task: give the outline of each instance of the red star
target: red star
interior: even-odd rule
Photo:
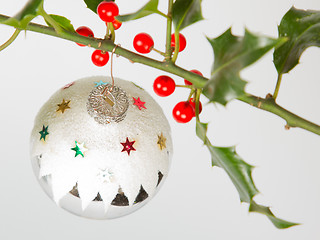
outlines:
[[[134,104],[134,105],[138,106],[139,110],[141,110],[141,108],[142,108],[146,109],[145,105],[144,107],[145,102],[143,102],[139,99],[141,98],[139,96],[138,99],[135,99],[133,96]]]
[[[67,84],[62,88],[63,90],[68,88],[74,85],[75,82],[70,82],[72,83]]]
[[[127,136],[126,141],[125,143],[121,143],[123,146],[123,150],[121,152],[127,151],[128,155],[130,155],[130,151],[132,150],[135,151],[137,150],[133,147],[133,143],[134,145],[135,141],[130,142]]]

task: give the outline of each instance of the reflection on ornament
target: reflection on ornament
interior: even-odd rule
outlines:
[[[143,102],[139,99],[141,98],[139,96],[138,99],[135,99],[133,96],[134,104],[135,105],[139,108],[140,111],[142,107],[143,108],[146,109],[145,105],[144,107],[145,102]]]
[[[58,109],[56,110],[57,112],[60,111],[63,113],[64,113],[66,109],[70,109],[69,105],[70,101],[69,99],[69,101],[65,101],[65,100],[64,98],[61,104],[56,104],[58,105]]]
[[[166,148],[166,139],[163,135],[163,133],[161,133],[160,137],[158,134],[158,142],[157,143],[161,151],[162,150],[165,148]]]
[[[48,125],[46,128],[43,124],[42,131],[39,132],[41,136],[40,135],[40,140],[44,139],[43,140],[45,141],[46,140],[46,136],[49,134],[48,129]]]
[[[77,81],[72,86],[72,91],[59,91],[50,98],[37,115],[31,137],[31,157],[34,171],[39,178],[39,182],[45,191],[58,205],[72,213],[80,216],[97,219],[103,219],[114,218],[129,214],[146,204],[156,193],[168,174],[172,153],[172,143],[169,124],[160,107],[144,90],[127,81],[115,79],[115,86],[111,89],[110,78],[105,85],[95,87],[95,83],[105,80],[105,77],[93,77]],[[73,103],[71,108],[63,114],[56,114],[56,102],[64,98]],[[139,112],[136,105],[128,103],[135,96],[139,96],[148,103],[148,109]],[[106,96],[115,103],[112,107],[108,102]],[[39,140],[39,132],[41,136],[40,140],[46,140],[46,144]],[[50,132],[50,138],[47,140],[48,128]]]

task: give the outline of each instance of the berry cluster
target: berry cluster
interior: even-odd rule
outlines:
[[[186,123],[196,116],[196,103],[194,99],[196,97],[196,89],[192,85],[192,83],[185,79],[185,87],[189,87],[191,90],[190,96],[187,101],[182,101],[175,105],[172,113],[175,120],[180,123]],[[116,18],[119,14],[119,9],[116,3],[112,1],[102,1],[97,8],[97,13],[101,20],[105,22],[107,27],[107,35],[109,33],[110,28],[113,28],[111,32],[120,28],[122,24]],[[162,97],[168,96],[172,94],[177,86],[172,78],[163,75],[156,78],[153,85],[153,88],[156,94]],[[162,53],[154,48],[154,39],[148,34],[143,32],[136,35],[133,41],[134,49],[141,54],[145,54],[149,53],[153,50]],[[109,53],[101,50],[95,50],[91,57],[93,64],[100,67],[105,66],[109,60]],[[88,37],[94,37],[93,31],[89,28],[85,26],[82,26],[75,30],[80,35]],[[187,43],[186,39],[183,34],[179,33],[179,52],[183,51],[186,47]],[[176,52],[176,43],[175,34],[171,34],[171,44],[172,52]],[[201,113],[202,109],[202,105],[199,100],[198,107],[198,112]],[[192,70],[190,71],[202,76],[202,73],[197,70]],[[85,45],[77,43],[80,47]],[[191,98],[193,94],[194,98]]]
[[[149,34],[145,33],[140,33],[136,35],[133,41],[133,45],[136,51],[140,53],[145,54],[150,53],[152,50],[156,50],[154,48],[154,43],[153,39]],[[186,39],[183,34],[179,33],[179,52],[183,51],[186,47],[187,41],[186,43]],[[175,49],[175,34],[172,34],[171,37],[171,46],[174,51]]]
[[[189,122],[192,118],[196,116],[196,103],[193,98],[189,97],[190,98],[186,101],[179,102],[174,108],[172,113],[175,120],[180,123],[185,123]],[[156,94],[162,97],[165,97],[170,95],[175,91],[176,85],[174,80],[168,76],[163,75],[156,78],[153,85],[153,88]],[[140,33],[135,36],[133,41],[133,45],[136,51],[140,53],[145,54],[149,53],[153,50],[160,52],[154,48],[154,43],[153,39],[149,34],[145,33]],[[179,33],[179,52],[183,51],[186,47],[187,43],[186,39],[183,34]],[[172,51],[175,51],[176,43],[175,38],[175,34],[171,34],[171,45]],[[185,79],[184,81],[186,86],[191,86],[191,92],[190,96],[194,95],[196,90],[192,87],[192,83]],[[198,74],[203,76],[201,72],[197,70],[191,70],[191,72]],[[202,110],[202,105],[199,100],[199,114]]]
[[[122,24],[121,22],[114,18],[119,15],[119,9],[117,5],[117,4],[112,1],[103,1],[98,5],[97,10],[98,15],[102,21],[106,23],[107,27],[110,26],[110,22],[114,30],[116,30],[120,28]],[[105,51],[99,50],[95,50],[92,54],[91,61],[92,59],[93,64],[99,67],[105,66],[108,63],[109,59],[109,53]],[[77,34],[87,37],[94,37],[94,35],[93,31],[89,28],[85,26],[80,27],[76,29]],[[77,43],[80,46],[85,46],[85,45]]]
[[[193,98],[190,97],[187,101],[182,101],[176,104],[174,108],[173,109],[172,113],[175,120],[180,123],[185,123],[189,122],[192,118],[196,116],[196,103]],[[163,75],[156,78],[153,85],[153,88],[156,94],[162,97],[165,97],[171,95],[175,90],[176,86],[175,82],[172,78],[168,76]],[[191,72],[193,72],[202,76],[201,72],[197,70],[191,70]],[[191,83],[185,79],[184,81],[186,86],[191,85],[193,84]],[[202,105],[200,101],[199,102],[199,114],[201,113],[202,109]],[[196,93],[192,87],[191,89],[192,93]],[[189,95],[192,96],[192,94]]]

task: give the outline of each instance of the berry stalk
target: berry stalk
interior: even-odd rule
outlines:
[[[16,29],[12,36],[11,36],[9,40],[8,40],[3,44],[0,46],[0,51],[4,50],[6,48],[10,45],[11,45],[11,44],[17,37],[21,31],[21,30]]]
[[[172,14],[173,0],[169,0],[168,5],[167,23],[166,41],[166,46],[165,59],[166,61],[170,61],[172,57],[171,37],[172,27]]]

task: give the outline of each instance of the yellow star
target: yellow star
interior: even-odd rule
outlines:
[[[60,107],[56,110],[57,112],[60,111],[63,113],[64,113],[66,109],[70,109],[69,104],[71,100],[67,101],[65,101],[64,98],[61,104],[57,104],[58,107]]]
[[[163,133],[161,133],[160,137],[158,134],[158,142],[157,143],[161,151],[162,150],[165,148],[166,148],[166,140],[167,140],[163,135]]]

